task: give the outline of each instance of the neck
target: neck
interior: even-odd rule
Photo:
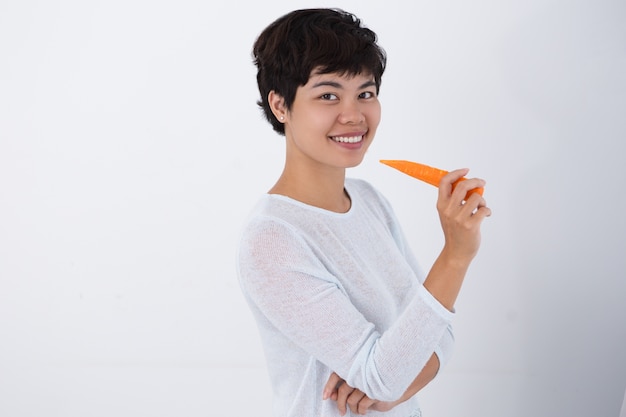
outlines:
[[[279,194],[284,195],[306,204],[339,213],[344,213],[349,210],[351,203],[349,197],[345,191],[344,187],[345,177],[345,168],[320,168],[316,169],[312,168],[306,170],[301,167],[293,169],[286,163],[284,170],[276,183],[269,192],[271,194]]]

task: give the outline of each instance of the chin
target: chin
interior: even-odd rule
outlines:
[[[345,167],[346,168],[352,168],[356,167],[362,163],[363,162],[363,158],[358,159],[360,160],[353,161],[355,160],[346,162]]]

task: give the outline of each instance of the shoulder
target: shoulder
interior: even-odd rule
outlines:
[[[273,195],[264,195],[257,203],[242,226],[238,243],[240,255],[254,257],[265,257],[269,259],[283,258],[293,256],[294,252],[301,253],[305,252],[310,253],[311,235],[315,230],[320,228],[321,221],[314,211],[310,210],[302,204],[285,197]]]
[[[241,238],[244,242],[252,240],[256,240],[260,239],[265,241],[275,239],[277,235],[288,234],[293,234],[294,228],[288,219],[292,214],[289,209],[289,205],[284,205],[278,200],[268,195],[263,195],[249,214],[243,225],[241,232]]]

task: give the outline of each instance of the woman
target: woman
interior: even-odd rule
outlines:
[[[415,394],[433,378],[448,358],[453,344],[451,328],[455,301],[468,267],[479,247],[481,222],[491,212],[483,198],[475,193],[466,201],[462,201],[467,191],[485,185],[483,179],[467,179],[453,189],[452,184],[468,172],[467,168],[451,171],[440,183],[437,206],[445,238],[444,247],[428,274],[424,275],[409,248],[394,213],[385,198],[366,181],[346,178],[346,169],[360,164],[375,135],[381,112],[378,94],[386,62],[385,52],[377,45],[376,35],[351,14],[335,9],[308,9],[291,12],[273,22],[258,37],[253,48],[260,94],[259,104],[274,130],[285,137],[286,151],[284,170],[273,187],[258,202],[243,230],[238,253],[238,273],[243,292],[256,319],[266,355],[273,392],[275,416],[332,416],[360,414],[411,417],[421,415]]]

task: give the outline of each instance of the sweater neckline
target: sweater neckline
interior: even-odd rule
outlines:
[[[329,210],[308,204],[290,197],[280,194],[274,194],[266,193],[265,196],[266,199],[285,202],[289,204],[303,208],[307,210],[319,213],[327,216],[342,217],[350,216],[352,212],[354,212],[357,201],[355,197],[355,193],[351,192],[349,185],[344,183],[344,189],[350,200],[350,206],[347,211],[342,213]]]

